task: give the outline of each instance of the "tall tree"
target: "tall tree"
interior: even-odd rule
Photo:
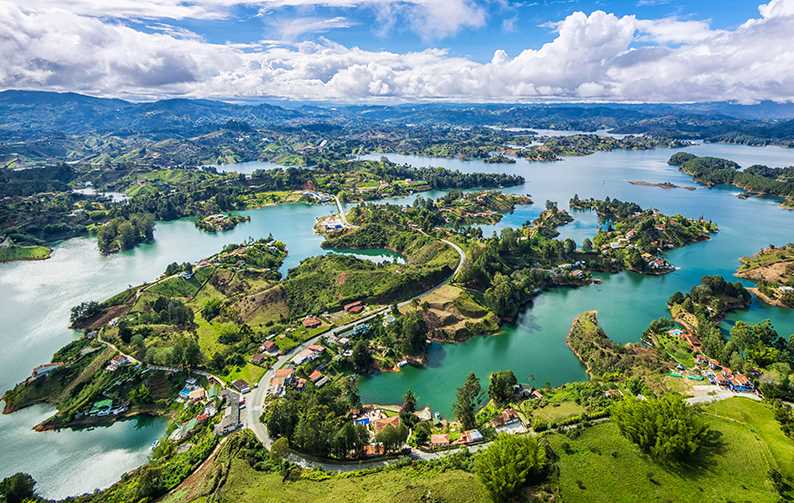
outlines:
[[[457,391],[457,396],[454,408],[454,412],[457,419],[461,422],[465,429],[471,429],[476,426],[475,415],[478,408],[482,400],[482,391],[480,381],[474,373],[470,373],[461,387]]]

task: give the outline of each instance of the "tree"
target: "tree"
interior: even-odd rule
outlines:
[[[593,249],[593,244],[591,239],[590,238],[586,238],[583,242],[582,246],[582,250],[587,253],[590,253]]]
[[[456,401],[454,405],[454,412],[456,417],[463,425],[465,429],[471,429],[476,426],[475,417],[476,411],[482,400],[482,391],[479,379],[473,372],[467,378],[464,383],[457,391]]]
[[[206,321],[210,321],[219,315],[221,311],[222,301],[217,298],[212,298],[203,305],[201,309],[201,315]]]
[[[0,481],[0,501],[10,503],[21,503],[27,500],[36,498],[35,488],[36,482],[30,474],[19,472]]]
[[[688,405],[679,394],[668,394],[658,398],[639,400],[632,397],[625,399],[614,406],[612,416],[623,436],[633,442],[643,451],[655,458],[666,461],[688,461],[702,448],[712,446],[718,434],[711,430],[703,420],[696,409]]]
[[[149,388],[142,382],[139,387],[135,388],[129,392],[128,397],[132,403],[138,405],[150,402],[151,394]]]
[[[429,421],[425,421],[416,425],[414,432],[414,437],[418,445],[427,444],[431,437],[432,431],[432,427]]]
[[[367,342],[363,340],[359,340],[353,347],[352,360],[355,371],[360,374],[368,373],[372,363],[372,359]]]
[[[387,452],[399,449],[404,443],[408,435],[408,429],[403,425],[401,424],[395,427],[388,425],[381,430],[376,436],[376,441],[382,443]]]
[[[404,397],[403,403],[400,410],[400,417],[402,422],[410,427],[414,425],[417,419],[414,413],[416,410],[416,400],[415,396],[411,390],[408,390]]]
[[[513,396],[514,391],[514,387],[517,383],[517,379],[512,371],[509,370],[505,371],[492,373],[489,380],[488,397],[501,406],[507,404]]]
[[[547,474],[550,464],[547,447],[531,436],[500,434],[488,448],[477,455],[474,464],[475,472],[493,497],[494,501],[506,501],[515,496],[524,485],[538,482],[544,479]]]

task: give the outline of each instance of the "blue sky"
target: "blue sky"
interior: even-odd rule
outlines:
[[[445,47],[452,55],[469,57],[479,61],[489,61],[495,49],[502,49],[513,55],[529,47],[536,48],[553,39],[553,30],[549,25],[563,19],[573,11],[589,12],[603,10],[620,16],[631,15],[646,19],[669,18],[709,21],[714,29],[733,29],[758,13],[758,4],[750,0],[525,0],[483,3],[487,19],[481,27],[463,27],[455,33],[447,36],[433,36],[432,32],[423,35],[405,24],[398,24],[386,30],[370,6],[356,7],[327,7],[322,5],[307,7],[286,7],[263,12],[260,6],[237,6],[228,20],[160,20],[194,32],[215,43],[243,43],[266,39],[278,39],[282,36],[277,27],[281,23],[296,19],[330,20],[344,18],[350,26],[303,33],[294,40],[314,40],[324,37],[345,45],[376,51],[384,50],[401,52],[416,51],[432,47]],[[147,21],[136,22],[139,28],[146,29]]]
[[[357,102],[456,101],[742,102],[794,101],[794,0],[160,0],[6,0],[0,8],[0,89],[40,89],[139,99],[182,96],[224,99],[274,98]]]

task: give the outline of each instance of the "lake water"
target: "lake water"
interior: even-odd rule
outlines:
[[[581,197],[614,197],[690,217],[704,216],[718,223],[721,229],[711,240],[672,251],[666,257],[680,269],[666,276],[652,277],[626,272],[614,275],[601,275],[602,284],[576,289],[558,289],[543,293],[525,309],[514,326],[506,326],[498,336],[473,338],[462,344],[431,346],[427,369],[404,367],[401,372],[382,374],[361,380],[360,395],[365,402],[398,403],[407,389],[412,389],[420,405],[429,405],[443,414],[450,415],[456,389],[470,372],[475,372],[485,387],[489,373],[511,368],[520,381],[542,385],[548,382],[554,385],[586,377],[582,367],[564,343],[573,318],[583,311],[595,309],[604,328],[610,337],[620,342],[637,341],[651,320],[666,315],[665,302],[674,291],[689,291],[705,274],[719,274],[733,281],[739,257],[751,254],[770,243],[780,245],[794,241],[794,212],[781,209],[775,201],[759,199],[739,200],[737,189],[727,188],[688,190],[679,189],[669,190],[628,184],[629,179],[692,185],[691,179],[666,163],[675,150],[658,149],[649,151],[612,151],[547,163],[486,164],[481,162],[387,154],[389,160],[420,166],[442,166],[468,172],[500,171],[525,176],[524,186],[508,188],[505,192],[531,194],[536,204],[520,207],[495,226],[482,226],[487,234],[509,226],[518,226],[538,216],[546,200],[558,201],[560,208],[568,208],[568,201],[576,192]],[[775,147],[759,148],[717,144],[701,144],[683,150],[699,155],[733,158],[743,166],[759,163],[775,166],[794,165],[794,150]],[[794,311],[773,307],[754,301],[749,311],[731,314],[728,323],[737,319],[752,321],[771,319],[780,333],[786,335],[794,333]],[[560,229],[562,237],[570,237],[580,243],[597,232],[597,218],[590,212],[572,212],[576,221]],[[382,155],[376,154],[367,158],[379,159]]]
[[[361,397],[366,401],[397,402],[408,388],[413,389],[420,401],[448,415],[456,388],[472,370],[484,381],[491,371],[511,368],[522,381],[559,383],[585,377],[581,367],[563,343],[573,317],[584,310],[597,309],[608,335],[621,342],[636,341],[650,320],[665,314],[664,302],[675,290],[687,290],[705,274],[732,276],[740,256],[750,254],[763,246],[794,241],[794,213],[781,210],[773,201],[756,199],[738,200],[733,189],[666,190],[627,184],[627,180],[692,184],[690,180],[665,163],[674,150],[663,149],[643,152],[608,152],[551,163],[519,162],[507,165],[388,155],[392,160],[420,165],[440,165],[468,172],[502,171],[524,175],[526,185],[507,189],[511,192],[532,194],[536,205],[520,207],[497,225],[484,228],[489,232],[520,225],[538,215],[546,199],[558,201],[563,208],[575,191],[582,197],[616,197],[692,217],[705,216],[718,222],[722,231],[711,240],[671,252],[668,258],[682,269],[663,277],[647,277],[626,273],[602,277],[605,283],[579,289],[563,289],[546,292],[524,311],[515,326],[506,327],[499,336],[475,338],[459,345],[432,345],[428,369],[404,368],[401,373],[380,375],[361,382]],[[326,253],[312,229],[315,218],[333,212],[333,205],[315,206],[296,204],[245,211],[252,219],[225,233],[207,233],[197,230],[189,219],[157,223],[154,242],[113,256],[100,256],[93,238],[76,238],[59,244],[48,261],[0,264],[0,377],[0,393],[26,377],[33,366],[45,362],[76,334],[67,328],[70,308],[83,301],[104,299],[126,287],[156,278],[170,262],[194,261],[217,252],[226,244],[272,235],[286,243],[289,251],[282,273],[310,256]],[[0,417],[0,478],[21,470],[31,472],[39,482],[43,496],[59,497],[109,485],[124,473],[144,462],[164,426],[162,419],[144,423],[127,422],[91,431],[34,432],[30,429],[52,411],[43,406]],[[720,145],[700,145],[685,150],[698,154],[728,157],[744,165],[763,163],[773,166],[794,165],[794,150]],[[730,319],[771,319],[783,334],[794,332],[794,312],[754,303],[751,310]],[[561,229],[563,235],[579,241],[595,233],[596,219],[591,213],[576,214],[577,221]],[[410,203],[416,196],[437,197],[440,191],[390,200],[398,204]],[[390,255],[380,250],[360,255],[381,260]]]

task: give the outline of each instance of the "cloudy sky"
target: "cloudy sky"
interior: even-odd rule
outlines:
[[[0,0],[0,88],[69,91],[137,100],[179,96],[227,99],[285,98],[318,100],[395,102],[445,100],[464,101],[625,101],[636,102],[731,101],[750,103],[762,100],[794,101],[794,0],[581,0]]]

